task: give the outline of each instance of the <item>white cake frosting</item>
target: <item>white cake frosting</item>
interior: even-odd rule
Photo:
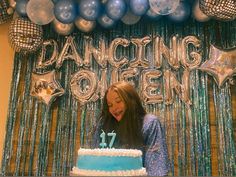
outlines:
[[[142,168],[138,170],[133,170],[117,171],[113,171],[109,172],[105,171],[87,170],[83,170],[76,167],[73,167],[73,168],[70,174],[72,176],[147,176],[146,169],[144,168]]]

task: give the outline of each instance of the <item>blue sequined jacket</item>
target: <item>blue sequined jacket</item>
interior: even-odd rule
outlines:
[[[143,150],[143,162],[149,176],[165,176],[168,174],[169,168],[169,162],[167,148],[165,136],[165,132],[160,122],[156,116],[151,114],[147,114],[144,118],[142,131],[144,139],[145,146],[145,150]],[[98,147],[99,147],[99,143],[100,139],[99,135],[100,127],[98,124],[97,129],[97,130],[94,137],[93,148]]]

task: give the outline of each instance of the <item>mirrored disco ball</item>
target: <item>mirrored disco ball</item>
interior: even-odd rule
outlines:
[[[202,12],[211,17],[219,20],[223,20],[229,21],[227,20],[232,20],[236,19],[236,0],[199,0],[199,6]]]
[[[13,14],[12,13],[8,13],[8,9],[10,8],[8,2],[9,1],[4,0],[0,0],[0,24],[2,24],[6,22],[11,19]]]
[[[15,51],[20,52],[27,53],[36,51],[42,44],[43,40],[43,31],[42,26],[32,23],[32,22],[25,18],[15,18],[11,23],[9,29],[9,41],[12,47]]]

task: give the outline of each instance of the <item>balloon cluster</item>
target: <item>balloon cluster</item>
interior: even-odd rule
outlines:
[[[127,25],[132,25],[138,22],[142,17],[146,17],[152,20],[157,20],[164,16],[169,20],[176,23],[182,23],[192,15],[197,21],[202,22],[209,20],[211,16],[202,11],[204,5],[201,0],[200,1],[196,0],[191,1],[189,0],[16,0],[9,0],[10,4],[16,11],[19,16],[23,17],[27,17],[34,23],[40,25],[45,25],[50,23],[56,32],[61,35],[68,35],[72,33],[75,27],[83,32],[91,32],[97,24],[104,28],[109,29],[113,27],[120,21]],[[230,6],[226,9],[235,8],[234,6]],[[231,20],[235,19],[235,15]],[[218,15],[220,12],[216,11]],[[199,7],[199,2],[201,6]]]
[[[22,17],[27,17],[34,23],[40,25],[45,25],[51,23],[54,29],[58,34],[65,35],[69,35],[73,31],[75,27],[84,32],[89,32],[93,30],[97,24],[102,27],[108,29],[113,27],[118,21],[122,21],[125,25],[132,25],[138,22],[142,17],[146,17],[153,20],[157,20],[166,15],[168,19],[174,22],[183,22],[190,16],[191,12],[191,4],[186,0],[77,0],[79,1],[73,0],[17,0],[15,5],[15,9],[18,15]]]

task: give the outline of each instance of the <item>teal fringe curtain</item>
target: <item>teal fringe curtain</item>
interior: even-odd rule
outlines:
[[[101,100],[81,106],[72,94],[69,87],[70,76],[78,70],[76,64],[72,61],[65,61],[60,69],[55,70],[58,74],[60,83],[65,91],[64,95],[56,99],[50,107],[47,106],[30,96],[31,73],[35,71],[36,60],[39,53],[36,53],[25,55],[21,53],[15,53],[11,90],[7,120],[5,142],[1,168],[1,175],[13,175],[18,176],[25,175],[29,176],[34,175],[41,176],[46,175],[51,176],[69,175],[70,171],[75,164],[77,156],[77,149],[80,147],[89,147],[91,142],[92,130],[96,123],[101,107]],[[211,76],[199,70],[193,70],[190,74],[190,91],[192,106],[189,108],[176,96],[173,104],[168,106],[162,103],[145,106],[148,112],[158,115],[165,128],[167,140],[169,156],[171,164],[170,175],[177,176],[236,176],[235,127],[236,119],[235,115],[236,102],[231,100],[236,98],[235,85],[231,86],[227,83],[224,87],[219,89]],[[106,38],[106,43],[110,43],[114,38],[121,37],[128,38],[160,35],[165,40],[165,44],[169,47],[169,42],[171,37],[176,34],[181,37],[192,35],[197,36],[202,42],[202,49],[203,62],[208,59],[209,49],[210,44],[214,44],[225,48],[236,47],[236,21],[226,22],[219,22],[212,20],[206,23],[198,23],[192,19],[181,25],[172,24],[163,19],[155,22],[145,22],[144,20],[135,25],[131,26],[119,24],[115,29],[109,30],[103,30],[98,27],[93,33],[87,34],[76,31],[72,34],[75,38],[79,52],[83,53],[83,47],[84,35],[88,35],[92,37],[94,43],[97,44],[100,38]],[[60,51],[67,40],[63,36],[59,36],[53,32],[49,25],[44,28],[44,40],[51,39],[55,39],[59,46]],[[128,51],[119,50],[118,56],[126,55],[129,59],[134,58],[134,48],[130,47]],[[177,71],[176,74],[179,80],[182,71]],[[148,55],[152,55],[149,50]],[[159,70],[163,70],[164,66]]]

